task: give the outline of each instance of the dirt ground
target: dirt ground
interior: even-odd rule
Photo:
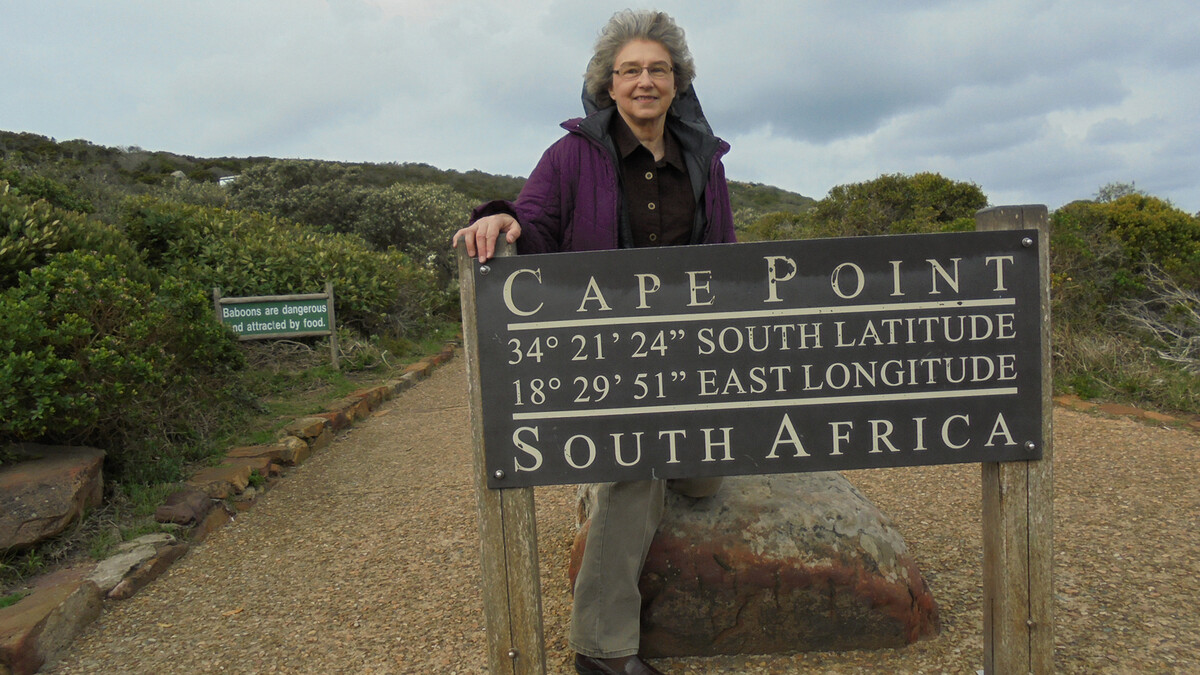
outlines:
[[[463,361],[459,357],[352,429],[261,497],[257,505],[191,552],[159,580],[130,600],[109,604],[103,615],[47,673],[483,673],[486,641],[479,590],[479,550],[472,483]],[[1200,595],[1200,473],[1197,468],[1200,434],[1133,421],[1055,409],[1055,670],[1064,673],[1200,673],[1200,617],[1194,608]],[[982,665],[980,470],[977,464],[845,473],[902,531],[939,603],[944,627],[940,636],[900,650],[660,660],[655,664],[668,673],[975,673]],[[574,529],[574,487],[549,487],[536,492],[549,672],[572,673],[566,639],[569,616],[566,564]]]

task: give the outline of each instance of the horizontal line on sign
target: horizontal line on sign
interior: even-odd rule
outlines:
[[[256,303],[272,303],[328,300],[329,296],[323,292],[318,294],[299,294],[275,296],[255,296],[233,297],[222,297],[218,300],[221,305]]]
[[[332,331],[326,330],[298,332],[283,332],[261,333],[244,333],[236,334],[239,340],[266,339],[274,339],[294,337],[300,337],[321,336],[330,335]]]
[[[776,408],[856,403],[872,403],[896,401],[911,401],[1015,395],[1019,392],[1017,387],[987,389],[843,396],[836,396],[760,401],[739,401],[635,407],[574,411],[570,410],[514,413],[512,417],[513,421],[624,416],[643,414],[652,414]]]
[[[508,331],[521,331],[620,325],[629,324],[669,323],[805,316],[952,309],[986,307],[1011,306],[1016,304],[1015,298],[965,300],[837,306],[776,309],[683,314],[610,317],[534,322],[516,322],[507,324]]]

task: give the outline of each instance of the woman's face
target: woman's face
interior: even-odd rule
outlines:
[[[614,73],[608,92],[622,115],[631,126],[639,126],[664,118],[676,94],[674,75],[669,72],[665,78],[657,79],[651,76],[649,67],[664,64],[670,69],[673,65],[669,52],[661,43],[648,40],[634,40],[624,45],[615,56],[613,69],[618,71],[627,66],[641,66],[642,73],[633,80],[627,80]]]

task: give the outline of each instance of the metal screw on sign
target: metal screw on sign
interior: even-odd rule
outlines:
[[[506,475],[503,470],[496,470],[493,475],[495,479],[500,480],[504,479]]]
[[[1035,243],[1033,239],[1029,237],[1026,237],[1022,239],[1021,243],[1023,247],[1027,248],[1031,247]]]
[[[1035,442],[1031,441],[1027,441],[1025,445],[1026,450],[1030,452],[1035,451],[1037,447]]]
[[[486,265],[482,265],[479,269],[480,276],[485,276],[490,273],[490,266]]]

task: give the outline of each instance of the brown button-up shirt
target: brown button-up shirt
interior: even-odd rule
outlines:
[[[695,204],[685,162],[677,140],[669,130],[664,131],[665,154],[662,160],[656,162],[651,151],[641,144],[619,114],[614,116],[612,127],[613,136],[621,161],[625,200],[629,215],[634,247],[687,244],[690,240],[695,210]]]

